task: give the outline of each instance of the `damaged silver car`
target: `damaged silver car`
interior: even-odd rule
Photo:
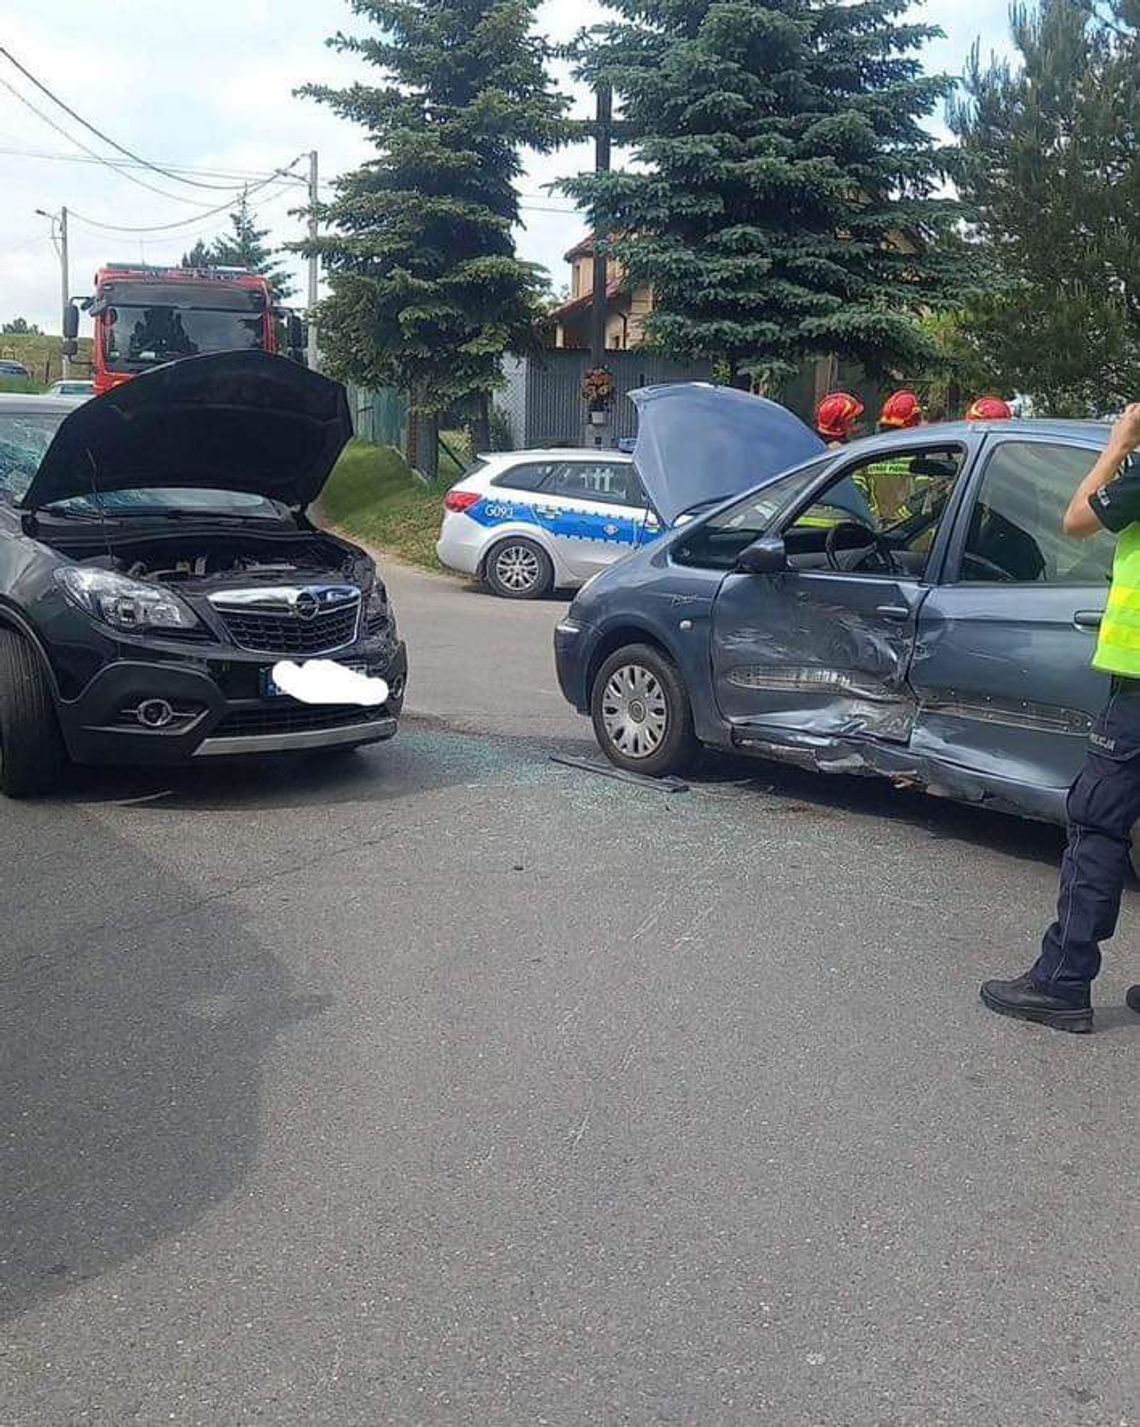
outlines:
[[[1073,492],[1105,446],[1107,425],[1059,421],[935,425],[877,437],[831,451],[786,410],[734,391],[689,385],[637,392],[641,423],[636,459],[641,478],[670,532],[599,576],[580,592],[556,634],[557,665],[564,695],[592,721],[601,748],[619,767],[654,774],[676,771],[703,745],[747,752],[826,772],[879,774],[947,796],[1049,820],[1063,821],[1066,791],[1081,762],[1093,717],[1106,698],[1106,679],[1089,667],[1109,585],[1114,542],[1107,532],[1080,543],[1062,535],[1061,519]]]

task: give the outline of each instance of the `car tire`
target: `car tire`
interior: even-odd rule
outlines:
[[[0,792],[13,800],[50,792],[60,784],[66,764],[66,754],[50,687],[37,653],[27,640],[9,630],[0,629]]]
[[[694,731],[690,702],[680,674],[674,663],[658,649],[646,644],[632,644],[616,650],[600,665],[591,687],[591,715],[597,742],[610,761],[621,769],[656,777],[681,772],[695,764],[701,747]]]
[[[535,542],[524,537],[515,537],[500,541],[489,551],[484,561],[484,579],[487,586],[493,593],[503,598],[519,600],[536,599],[546,595],[553,588],[554,576],[553,564],[546,551]]]

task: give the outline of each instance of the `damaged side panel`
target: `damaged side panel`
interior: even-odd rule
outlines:
[[[733,574],[726,577],[715,604],[712,634],[712,671],[719,709],[737,733],[746,734],[750,725],[762,725],[766,732],[839,737],[870,736],[896,743],[908,742],[917,707],[906,677],[924,590],[888,579],[871,580],[834,573],[800,572],[773,576]]]

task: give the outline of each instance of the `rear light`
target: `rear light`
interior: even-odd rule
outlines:
[[[446,510],[456,513],[461,513],[471,510],[482,498],[480,493],[476,492],[453,489],[446,494],[444,502]]]

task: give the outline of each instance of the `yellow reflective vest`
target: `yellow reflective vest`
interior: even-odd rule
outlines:
[[[1094,667],[1104,672],[1140,679],[1140,523],[1133,523],[1124,530],[1117,542],[1114,558],[1112,583],[1093,661]]]

